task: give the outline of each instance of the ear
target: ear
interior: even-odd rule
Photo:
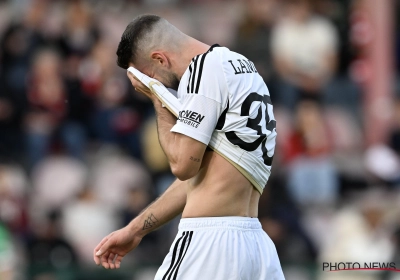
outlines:
[[[151,53],[151,58],[155,64],[160,66],[169,67],[169,61],[165,54],[162,52],[156,51]]]

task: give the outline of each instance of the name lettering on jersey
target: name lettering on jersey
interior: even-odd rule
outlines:
[[[183,110],[179,112],[179,116],[178,121],[182,122],[195,128],[197,128],[204,118],[206,116],[203,116],[200,114],[196,112],[188,110]]]
[[[254,64],[252,61],[243,59],[237,59],[237,63],[236,61],[228,60],[233,68],[234,72],[235,70],[235,75],[239,74],[252,73],[258,73]]]

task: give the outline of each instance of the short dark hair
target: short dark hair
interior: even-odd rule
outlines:
[[[123,33],[116,53],[118,57],[117,60],[117,64],[122,68],[127,69],[130,62],[135,62],[137,58],[137,53],[138,43],[143,37],[147,32],[151,31],[155,23],[160,21],[161,17],[154,15],[142,15],[137,17],[132,21],[128,25]]]

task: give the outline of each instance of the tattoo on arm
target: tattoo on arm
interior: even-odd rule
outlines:
[[[158,222],[157,218],[151,213],[148,217],[144,222],[143,226],[143,230],[149,229],[155,226]]]
[[[191,160],[196,162],[200,162],[200,158],[195,158],[191,156],[190,159]]]

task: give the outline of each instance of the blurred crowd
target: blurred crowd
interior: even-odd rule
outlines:
[[[174,179],[158,142],[154,112],[151,102],[133,89],[123,69],[117,68],[115,51],[124,28],[133,17],[142,13],[155,13],[168,19],[184,32],[209,44],[218,43],[244,55],[253,61],[269,88],[274,106],[278,136],[271,178],[260,202],[259,216],[264,229],[275,242],[287,279],[399,279],[388,273],[368,272],[345,275],[322,273],[321,262],[395,262],[400,269],[400,89],[393,80],[391,129],[385,142],[378,145],[367,145],[364,135],[363,98],[362,74],[357,67],[361,46],[369,31],[356,26],[365,0],[206,0],[120,0],[116,1],[42,0],[2,0],[0,4],[0,279],[66,280],[71,279],[151,279],[166,253],[176,233],[177,220],[144,238],[139,247],[124,260],[122,271],[108,274],[93,264],[92,255],[94,247],[108,233],[125,225],[155,198],[165,190]],[[400,62],[400,32],[395,33],[393,60]]]

